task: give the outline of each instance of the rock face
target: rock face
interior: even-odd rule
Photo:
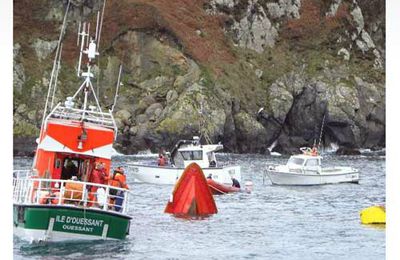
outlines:
[[[286,153],[296,152],[300,146],[309,146],[321,139],[323,145],[337,144],[343,153],[360,148],[379,148],[385,146],[385,60],[385,9],[383,1],[313,0],[286,0],[264,1],[257,0],[163,1],[120,0],[112,5],[107,5],[100,48],[102,56],[95,69],[96,86],[101,104],[109,104],[113,102],[120,64],[123,65],[122,85],[115,109],[115,119],[119,132],[115,148],[120,152],[129,154],[148,149],[156,152],[162,147],[168,149],[178,140],[198,135],[208,136],[214,142],[222,142],[228,152],[255,153],[268,153],[270,149]],[[38,134],[53,59],[66,1],[41,0],[33,8],[27,0],[16,1],[14,11],[14,154],[29,154],[35,147],[34,141]],[[62,101],[79,87],[80,81],[74,74],[78,52],[76,45],[76,33],[79,20],[93,19],[102,7],[98,2],[80,0],[72,2],[69,24],[63,43],[63,61],[56,95],[57,101]]]
[[[272,25],[266,14],[264,10],[261,6],[256,5],[255,2],[251,2],[251,3],[248,7],[245,15],[239,22],[235,22],[230,30],[234,31],[236,41],[238,42],[239,46],[254,50],[259,53],[263,52],[265,47],[273,47],[275,43],[275,39],[278,35],[276,28]]]

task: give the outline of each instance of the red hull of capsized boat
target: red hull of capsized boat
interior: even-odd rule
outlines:
[[[215,181],[211,179],[207,179],[207,183],[213,195],[220,195],[233,192],[239,192],[240,190],[240,188],[235,187],[222,184]]]
[[[195,163],[192,163],[186,167],[183,173],[175,186],[172,196],[172,201],[169,201],[165,209],[165,213],[184,216],[186,215],[193,216],[203,216],[217,213],[218,211],[212,194],[208,187],[207,182],[200,166]]]

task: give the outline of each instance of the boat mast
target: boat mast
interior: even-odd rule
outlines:
[[[320,147],[322,140],[323,131],[325,119],[326,113],[324,113],[321,126],[319,140],[318,145],[317,147],[319,151]]]

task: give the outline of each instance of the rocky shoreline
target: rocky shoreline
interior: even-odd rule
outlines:
[[[101,104],[112,104],[119,67],[123,65],[122,85],[115,116],[119,132],[115,149],[126,155],[149,149],[156,153],[161,147],[170,148],[180,139],[189,139],[199,134],[200,124],[212,141],[224,143],[226,152],[243,153],[267,153],[271,151],[288,154],[298,151],[298,147],[309,146],[320,139],[320,130],[323,125],[322,143],[326,146],[337,144],[341,154],[356,153],[359,148],[379,149],[385,147],[385,6],[381,1],[374,0],[369,2],[337,0],[319,1],[314,0],[278,1],[254,1],[226,0],[194,1],[190,6],[183,2],[122,0],[106,8],[104,34],[101,45],[102,57],[95,71]],[[14,26],[14,155],[32,155],[38,134],[58,31],[66,1],[42,0],[32,8],[25,0],[15,2]],[[67,94],[76,89],[79,80],[75,77],[76,35],[78,20],[93,19],[101,6],[95,1],[81,0],[73,2],[69,25],[64,41],[64,59],[57,92],[57,102],[65,100]]]

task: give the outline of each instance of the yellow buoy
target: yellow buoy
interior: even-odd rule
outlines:
[[[360,214],[361,223],[364,224],[386,224],[386,211],[385,206],[371,206],[361,211]]]

